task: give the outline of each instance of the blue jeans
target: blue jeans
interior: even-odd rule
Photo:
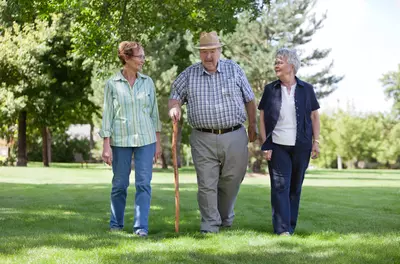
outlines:
[[[302,149],[292,146],[286,146],[274,144],[271,161],[268,162],[268,166],[270,175],[271,189],[271,194],[272,216],[274,232],[278,234],[285,232],[294,233],[297,223],[302,186],[305,173],[309,163],[311,151],[312,150]]]
[[[113,174],[111,197],[111,209],[110,228],[115,228],[122,229],[124,226],[124,215],[126,203],[127,191],[129,184],[129,178],[131,171],[131,166],[132,154],[134,154],[135,170],[135,185],[136,189],[135,202],[135,207],[134,225],[133,227],[134,231],[142,229],[148,232],[148,218],[150,209],[151,195],[151,186],[153,159],[155,152],[155,143],[139,147],[118,147],[112,146],[112,151],[113,159],[112,164]]]

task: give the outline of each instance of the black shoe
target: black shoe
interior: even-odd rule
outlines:
[[[217,233],[219,232],[214,232],[206,230],[201,230],[200,233],[203,234],[212,234]]]

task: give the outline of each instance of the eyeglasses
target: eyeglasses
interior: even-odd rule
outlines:
[[[132,57],[135,57],[141,60],[145,60],[146,59],[145,55],[132,55]]]

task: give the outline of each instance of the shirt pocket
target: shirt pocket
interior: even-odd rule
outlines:
[[[136,96],[136,99],[138,106],[143,112],[144,113],[149,113],[150,109],[150,93],[147,91],[140,91],[142,92],[138,92]]]
[[[119,83],[116,86],[115,91],[112,96],[114,111],[114,118],[126,118],[123,114],[124,110],[130,106],[132,101],[129,89],[126,88],[123,84]]]
[[[112,99],[113,109],[113,117],[116,118],[118,117],[121,111],[121,106],[119,102],[117,97],[113,97]]]
[[[241,88],[236,85],[236,81],[232,78],[228,78],[225,82],[222,87],[222,94],[224,102],[229,103],[233,103],[237,106],[241,107],[243,101],[242,94],[240,89]]]

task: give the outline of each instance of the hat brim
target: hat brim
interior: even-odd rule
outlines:
[[[219,48],[225,45],[221,43],[217,43],[219,44],[205,45],[200,45],[195,47],[195,48],[200,50],[211,49]]]

